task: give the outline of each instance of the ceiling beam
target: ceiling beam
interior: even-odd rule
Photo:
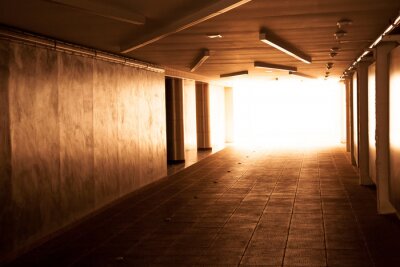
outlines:
[[[135,12],[121,8],[115,7],[108,5],[102,4],[100,1],[94,2],[86,0],[44,0],[46,1],[76,9],[87,13],[103,17],[114,20],[136,25],[141,25],[145,24],[146,20],[144,16]]]
[[[164,38],[172,34],[176,33],[193,26],[212,18],[229,11],[246,3],[250,2],[252,0],[219,0],[193,13],[175,21],[171,23],[161,27],[156,30],[129,43],[121,45],[121,53],[128,53],[132,51],[145,46],[152,43]]]

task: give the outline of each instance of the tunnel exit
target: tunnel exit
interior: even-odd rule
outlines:
[[[235,82],[233,88],[233,119],[234,125],[233,129],[234,143],[238,145],[265,145],[269,147],[310,147],[336,145],[344,140],[345,130],[345,108],[344,89],[339,81],[287,79],[285,80],[240,80]]]

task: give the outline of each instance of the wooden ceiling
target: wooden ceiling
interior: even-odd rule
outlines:
[[[399,13],[400,0],[303,0],[299,1],[289,0],[249,0],[245,1],[219,0],[218,2],[240,3],[241,5],[183,30],[131,51],[126,54],[137,59],[188,72],[204,49],[210,49],[210,57],[194,73],[213,79],[218,78],[220,74],[248,70],[251,75],[278,77],[288,73],[276,71],[270,73],[254,68],[254,61],[259,61],[296,67],[298,71],[315,77],[325,76],[327,62],[334,62],[330,77],[338,78],[342,73],[384,30]],[[160,31],[184,18],[195,18],[196,13],[216,4],[216,0],[133,0],[80,0],[0,0],[0,24],[78,44],[119,54],[128,45]],[[304,53],[312,57],[312,64],[306,64],[260,41],[258,33],[262,30],[267,30]],[[119,20],[112,16],[90,12],[74,7],[73,2],[97,5],[105,10],[127,11],[145,19],[144,24],[135,24]],[[333,35],[337,30],[337,21],[344,18],[352,20],[352,25],[343,28],[349,33],[339,43]],[[340,47],[338,55],[332,59],[328,53],[332,47]],[[209,39],[207,34],[221,34],[222,38]]]

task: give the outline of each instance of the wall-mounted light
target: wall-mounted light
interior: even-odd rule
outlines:
[[[233,72],[231,73],[221,74],[220,77],[221,78],[231,77],[236,76],[247,75],[248,73],[248,71],[246,70],[244,71]]]
[[[343,28],[343,27],[352,25],[353,21],[352,23],[352,20],[344,18],[345,19],[340,19],[337,23],[337,27],[339,28]]]
[[[297,67],[282,65],[274,64],[263,62],[256,61],[255,63],[254,61],[254,67],[257,68],[261,68],[269,70],[274,69],[274,70],[289,71],[295,72],[297,71]]]
[[[312,62],[312,58],[310,56],[306,55],[289,44],[275,36],[271,34],[268,34],[264,32],[260,32],[259,37],[260,41],[261,41],[285,53],[305,63],[309,64]]]
[[[336,52],[330,52],[329,54],[331,58],[333,58],[339,54]]]
[[[337,30],[334,34],[334,36],[337,40],[338,39],[342,38],[347,35],[347,31],[341,29]]]
[[[328,70],[332,68],[334,64],[335,63],[329,62],[326,64],[326,69],[328,69]]]
[[[204,49],[206,50],[203,50],[201,54],[191,68],[191,70],[189,71],[193,72],[198,68],[208,59],[210,55],[210,51],[208,49]]]

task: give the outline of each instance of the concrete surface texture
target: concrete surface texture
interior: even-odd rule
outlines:
[[[351,267],[382,266],[400,266],[399,255],[400,223],[394,215],[380,216],[376,214],[376,193],[374,188],[359,186],[357,173],[352,166],[344,147],[340,146],[325,149],[273,151],[266,149],[247,150],[230,147],[210,156],[187,168],[139,191],[129,198],[66,234],[40,247],[16,261],[12,266],[236,266],[346,266]]]
[[[399,136],[400,124],[399,119],[400,111],[399,107],[400,81],[400,47],[397,47],[391,51],[390,58],[390,69],[389,110],[389,126],[390,124],[389,133],[389,137],[390,169],[389,188],[390,199],[396,210],[398,213],[400,210],[400,140]]]
[[[166,175],[167,168],[166,164],[164,74],[152,72],[89,58],[6,41],[0,41],[0,69],[1,119],[0,130],[2,140],[0,157],[1,185],[0,189],[1,201],[0,224],[1,234],[1,254],[24,247],[40,239],[102,207],[108,203]]]

